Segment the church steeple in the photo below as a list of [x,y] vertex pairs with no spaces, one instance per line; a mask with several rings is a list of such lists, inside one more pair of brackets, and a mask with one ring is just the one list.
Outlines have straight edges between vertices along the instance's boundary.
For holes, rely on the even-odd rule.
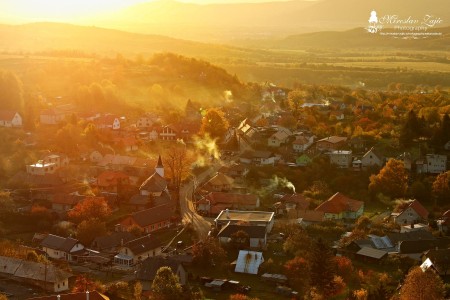
[[159,155],[158,161],[156,166],[155,169],[156,173],[157,173],[162,177],[164,177],[164,167],[162,162],[161,155]]

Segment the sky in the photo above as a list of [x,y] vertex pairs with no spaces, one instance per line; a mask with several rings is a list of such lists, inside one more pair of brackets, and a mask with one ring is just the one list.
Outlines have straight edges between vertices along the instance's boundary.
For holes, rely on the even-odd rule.
[[[113,11],[125,7],[135,4],[145,2],[152,2],[148,0],[0,0],[0,23],[14,22],[12,23],[23,22],[50,21],[76,21],[88,16],[90,17],[98,13]],[[241,2],[264,2],[287,1],[285,0],[179,0],[182,2],[202,4],[220,3]]]

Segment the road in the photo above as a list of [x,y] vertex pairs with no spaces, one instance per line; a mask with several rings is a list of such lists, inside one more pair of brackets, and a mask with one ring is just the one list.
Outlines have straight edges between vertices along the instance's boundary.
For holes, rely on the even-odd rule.
[[[192,200],[192,194],[195,181],[191,180],[181,188],[180,193],[180,197],[181,201],[180,206],[182,218],[184,223],[192,223],[194,227],[200,238],[207,236],[207,235],[211,228],[211,223],[204,218],[200,215],[195,212],[194,206]],[[220,163],[216,163],[202,173],[196,177],[197,184],[201,183],[207,178],[212,175],[216,173],[219,168],[221,167]]]

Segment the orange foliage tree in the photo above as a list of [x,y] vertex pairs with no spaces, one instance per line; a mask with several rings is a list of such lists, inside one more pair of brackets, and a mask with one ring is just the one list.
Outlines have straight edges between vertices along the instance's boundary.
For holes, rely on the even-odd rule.
[[90,197],[85,199],[76,205],[73,210],[68,213],[69,219],[76,223],[79,223],[85,220],[96,219],[103,220],[111,214],[111,211],[105,199],[101,197]]

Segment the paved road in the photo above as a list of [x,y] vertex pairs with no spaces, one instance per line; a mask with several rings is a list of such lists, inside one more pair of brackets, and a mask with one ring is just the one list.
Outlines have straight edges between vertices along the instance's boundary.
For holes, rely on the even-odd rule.
[[[193,179],[181,188],[180,193],[181,204],[180,205],[182,218],[184,223],[193,223],[194,228],[200,237],[206,237],[211,227],[211,223],[206,220],[200,215],[195,212],[194,206],[192,200],[192,194],[194,183]],[[196,177],[197,184],[201,183],[208,177],[214,174],[221,167],[220,163],[216,163],[205,171]]]

